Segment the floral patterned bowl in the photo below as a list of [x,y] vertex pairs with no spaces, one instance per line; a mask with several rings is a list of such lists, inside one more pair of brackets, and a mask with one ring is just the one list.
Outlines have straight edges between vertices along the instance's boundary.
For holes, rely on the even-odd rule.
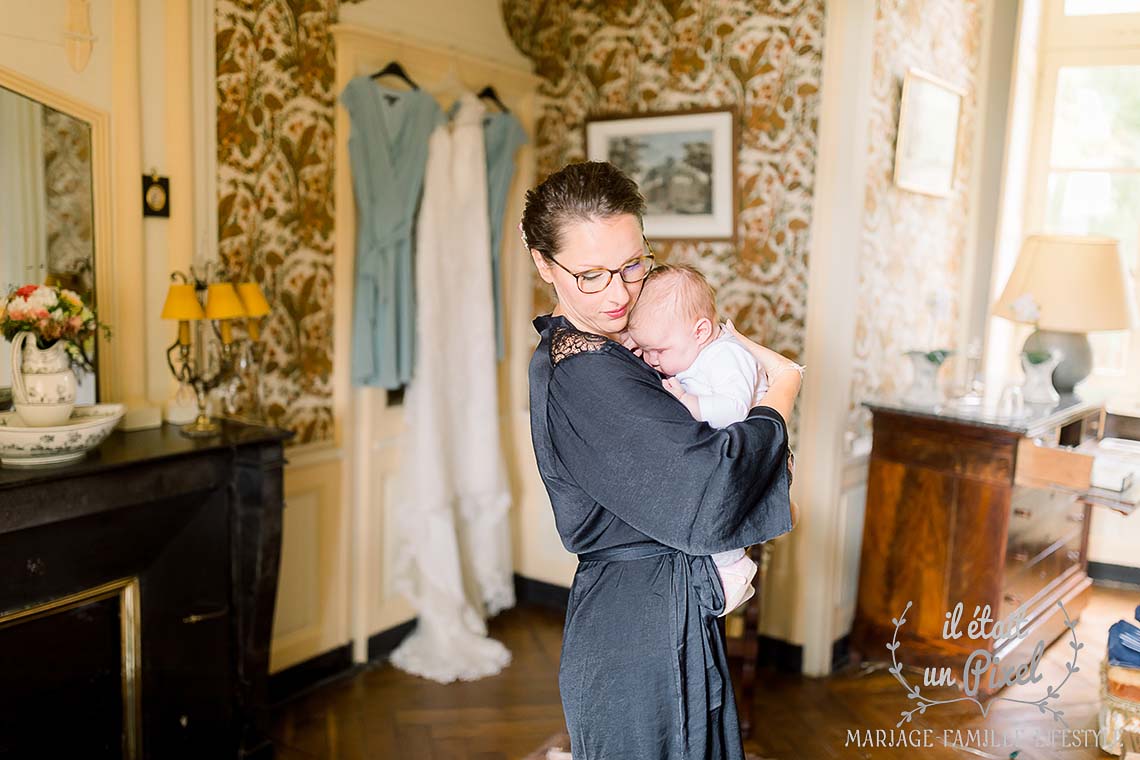
[[69,420],[62,425],[47,427],[31,427],[26,425],[17,412],[0,413],[0,465],[16,467],[58,464],[79,460],[90,450],[102,443],[125,413],[125,404],[75,405]]

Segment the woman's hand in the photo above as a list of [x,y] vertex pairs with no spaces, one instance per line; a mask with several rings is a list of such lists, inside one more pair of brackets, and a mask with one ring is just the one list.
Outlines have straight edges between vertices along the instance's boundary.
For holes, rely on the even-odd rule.
[[[758,383],[753,401],[754,406],[767,406],[776,410],[786,422],[790,421],[796,398],[801,388],[800,366],[778,353],[756,343],[737,332],[730,320],[725,326],[750,352],[767,375],[767,389],[763,383]],[[788,380],[789,376],[795,380]]]
[[732,322],[728,319],[726,326],[730,333],[746,347],[769,376],[774,375],[779,368],[788,364],[790,360],[778,353],[753,341],[737,331]]

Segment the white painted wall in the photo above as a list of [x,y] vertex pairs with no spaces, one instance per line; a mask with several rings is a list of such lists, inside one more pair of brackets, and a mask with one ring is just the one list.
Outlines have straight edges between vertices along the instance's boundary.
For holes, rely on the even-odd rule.
[[498,0],[466,0],[462,3],[451,0],[417,0],[413,3],[402,0],[367,0],[357,4],[341,4],[338,17],[341,23],[361,26],[473,54],[490,61],[529,71],[532,67],[530,61],[517,50],[508,36]]
[[110,111],[112,94],[111,51],[115,42],[112,31],[112,8],[110,0],[95,0],[90,4],[92,31],[96,38],[89,63],[83,72],[77,73],[69,65],[62,45],[66,0],[0,0],[0,65],[100,109]]

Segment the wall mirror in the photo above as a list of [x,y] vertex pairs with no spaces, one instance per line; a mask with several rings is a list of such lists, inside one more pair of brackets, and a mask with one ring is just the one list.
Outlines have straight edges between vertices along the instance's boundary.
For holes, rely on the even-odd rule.
[[[105,253],[98,250],[105,234],[96,212],[97,165],[93,122],[68,112],[59,102],[43,102],[33,85],[25,90],[16,77],[0,77],[0,270],[0,295],[6,295],[11,288],[31,283],[56,285],[73,290],[107,322],[100,308],[106,305],[97,292],[98,261]],[[104,396],[106,388],[99,378],[101,360],[105,360],[102,340],[96,340],[94,357],[96,373],[78,373],[79,391],[76,403],[94,403]],[[11,384],[11,343],[0,340],[0,409],[10,406]]]

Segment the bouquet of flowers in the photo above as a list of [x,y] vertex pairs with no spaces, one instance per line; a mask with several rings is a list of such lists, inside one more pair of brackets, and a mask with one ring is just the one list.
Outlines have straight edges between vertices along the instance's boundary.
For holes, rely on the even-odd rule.
[[6,298],[0,300],[0,334],[10,342],[23,330],[35,334],[38,349],[48,349],[58,340],[64,340],[72,369],[77,372],[94,372],[94,365],[86,349],[99,330],[103,329],[106,340],[111,338],[110,327],[97,320],[95,315],[74,291],[47,285],[29,284],[9,292]]

